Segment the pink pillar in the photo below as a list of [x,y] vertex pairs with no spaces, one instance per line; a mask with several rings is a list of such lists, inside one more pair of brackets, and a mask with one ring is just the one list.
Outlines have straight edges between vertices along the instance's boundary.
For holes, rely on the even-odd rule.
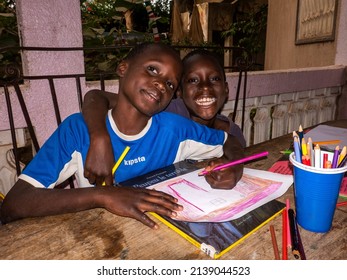
[[[38,0],[18,0],[16,3],[17,18],[22,45],[28,47],[82,47],[83,45],[80,4],[80,0],[48,0],[44,1]],[[84,73],[84,67],[83,52],[79,51],[64,52],[38,51],[27,51],[22,54],[23,67],[24,75],[28,75],[32,76],[39,75],[67,74]],[[38,139],[41,144],[47,139],[57,126],[53,110],[52,100],[50,94],[49,86],[47,81],[30,81],[21,87],[23,91],[24,98],[37,133]],[[61,109],[62,119],[71,114],[79,110],[78,103],[76,96],[76,82],[72,79],[70,80],[64,79],[64,81],[55,83],[58,101],[62,104]],[[26,127],[16,96],[11,91],[11,97],[14,101],[13,109],[16,117],[15,122],[16,127]],[[7,116],[0,121],[0,130],[9,128]],[[4,104],[1,97],[0,104]]]

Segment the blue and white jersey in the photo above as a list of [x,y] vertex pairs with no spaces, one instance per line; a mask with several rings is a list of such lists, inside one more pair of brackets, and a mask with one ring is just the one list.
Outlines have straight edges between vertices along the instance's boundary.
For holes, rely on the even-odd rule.
[[[152,117],[144,129],[138,135],[125,135],[119,131],[114,121],[110,109],[106,122],[111,139],[116,163],[126,146],[130,147],[129,151],[115,173],[115,179],[118,183],[186,159],[200,160],[223,156],[223,145],[228,135],[223,131],[208,128],[188,119],[172,113],[162,112]],[[89,133],[81,113],[77,113],[66,118],[53,134],[45,143],[34,158],[23,171],[19,178],[24,180],[37,187],[51,188],[75,174],[79,187],[87,187],[91,186],[88,181],[83,175],[83,169],[90,143]]]

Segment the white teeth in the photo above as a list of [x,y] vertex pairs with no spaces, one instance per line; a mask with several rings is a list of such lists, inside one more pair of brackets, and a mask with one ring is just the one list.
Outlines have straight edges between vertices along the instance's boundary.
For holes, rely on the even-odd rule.
[[205,98],[200,98],[196,100],[196,103],[200,106],[207,106],[213,104],[215,101],[216,103],[216,98],[208,97],[203,97]]

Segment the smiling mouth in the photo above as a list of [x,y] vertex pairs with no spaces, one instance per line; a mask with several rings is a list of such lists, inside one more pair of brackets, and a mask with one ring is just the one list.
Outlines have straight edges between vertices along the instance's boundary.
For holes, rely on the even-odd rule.
[[145,93],[145,95],[149,100],[154,101],[160,103],[160,95],[156,92],[148,90],[147,90],[143,92]]
[[204,97],[196,99],[196,101],[195,101],[197,105],[202,106],[209,106],[215,103],[217,99],[214,97]]

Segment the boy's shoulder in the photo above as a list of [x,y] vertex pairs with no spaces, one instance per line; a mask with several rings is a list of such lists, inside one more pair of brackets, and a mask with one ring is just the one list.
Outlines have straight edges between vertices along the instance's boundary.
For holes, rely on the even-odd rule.
[[59,126],[60,129],[77,130],[82,127],[86,127],[86,124],[83,116],[82,113],[78,112],[80,113],[74,113],[66,117]]
[[68,116],[64,119],[62,123],[72,123],[70,122],[84,123],[84,119],[82,113],[78,112],[79,113],[74,113]]
[[190,119],[174,113],[163,111],[153,116],[154,119],[158,126],[167,129],[165,128],[170,129],[175,133],[182,130],[189,131],[199,131],[202,133],[216,133],[217,130],[198,123]]
[[159,121],[162,122],[175,123],[178,125],[183,122],[184,123],[190,124],[191,123],[195,123],[195,122],[191,120],[176,113],[164,111],[161,112],[153,116],[155,118]]
[[174,113],[187,118],[190,118],[189,112],[186,106],[181,98],[175,98],[174,100],[173,98],[165,110],[165,112],[169,112]]

